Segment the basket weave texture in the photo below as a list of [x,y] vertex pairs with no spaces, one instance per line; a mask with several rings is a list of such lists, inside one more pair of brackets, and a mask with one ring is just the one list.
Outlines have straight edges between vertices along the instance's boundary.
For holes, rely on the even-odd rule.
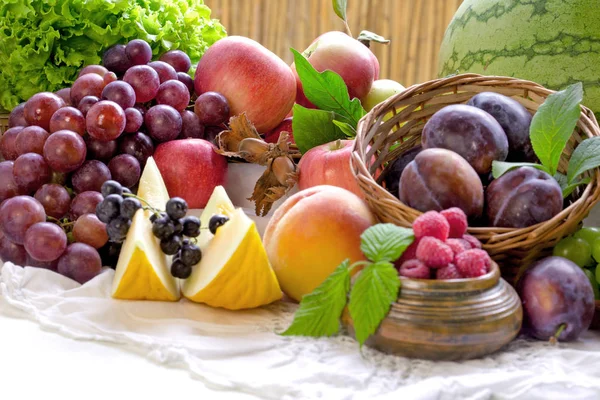
[[[381,184],[387,171],[385,167],[405,151],[419,144],[424,124],[433,114],[447,105],[465,103],[473,96],[481,92],[494,92],[512,97],[534,113],[552,91],[532,82],[508,77],[489,77],[473,74],[466,74],[434,80],[411,87],[378,105],[360,121],[351,161],[353,171],[370,207],[380,220],[409,228],[421,212],[409,207],[387,191]],[[469,233],[477,237],[491,256],[500,266],[505,279],[513,283],[521,270],[535,260],[549,254],[556,243],[576,230],[592,208],[600,199],[600,170],[594,169],[586,174],[592,179],[588,185],[579,187],[566,201],[566,206],[563,211],[550,220],[523,229],[484,227],[469,228]],[[600,129],[592,111],[582,106],[580,119],[562,155],[558,170],[565,174],[569,159],[575,147],[586,138],[600,135]],[[383,172],[375,181],[373,172],[384,166]],[[401,144],[390,151],[391,146]]]

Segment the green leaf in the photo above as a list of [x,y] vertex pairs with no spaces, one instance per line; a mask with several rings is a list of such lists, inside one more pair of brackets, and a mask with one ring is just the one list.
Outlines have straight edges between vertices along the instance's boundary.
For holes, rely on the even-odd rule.
[[562,189],[563,198],[567,198],[578,186],[588,184],[592,181],[589,177],[569,184],[564,187],[561,187]]
[[332,0],[334,10],[337,16],[343,20],[345,23],[347,20],[347,0]]
[[351,290],[349,306],[349,311],[353,322],[356,338],[360,344],[362,346],[371,334],[375,333],[382,321],[388,313],[393,302],[397,299],[401,283],[397,271],[391,263],[387,262],[378,262],[365,267],[361,272]]
[[600,137],[593,137],[585,140],[576,147],[569,162],[567,173],[568,182],[574,181],[577,176],[589,170],[600,166]]
[[291,326],[281,335],[288,336],[294,335],[318,337],[323,336],[331,336],[335,334],[339,331],[340,324],[339,320],[347,301],[347,294],[350,288],[350,280],[349,259],[345,259],[334,271],[327,279],[312,292],[303,297],[295,314]]
[[568,141],[572,134],[580,115],[580,104],[583,98],[583,87],[581,83],[576,83],[563,90],[550,95],[539,108],[533,118],[531,123],[530,132],[531,143],[537,156],[550,174],[555,175],[561,155]]
[[337,127],[349,138],[355,138],[357,133],[355,128],[353,127],[349,124],[348,123],[336,120],[333,120],[333,124]]
[[343,121],[349,123],[352,127],[356,128],[359,121],[366,113],[361,104],[359,99],[350,100],[347,87],[342,78],[336,73],[330,70],[319,73],[309,62],[304,56],[294,49],[291,49],[294,55],[294,59],[295,67],[301,81],[304,93],[308,100],[322,110],[335,112]]
[[554,176],[554,178],[558,183],[562,190],[563,189],[564,190],[568,185],[568,181],[566,175],[563,174],[559,172],[557,172]]
[[366,257],[373,262],[391,262],[396,261],[414,240],[414,234],[412,229],[399,227],[390,223],[384,224],[377,224],[364,231],[361,236],[361,250]]
[[294,133],[294,139],[301,153],[305,153],[309,150],[314,147],[340,139],[346,139],[346,135],[336,127],[333,122],[336,116],[334,112],[312,109],[308,109],[297,104],[293,106],[293,113],[294,117],[292,121],[292,129]]
[[492,174],[495,179],[499,178],[507,172],[513,169],[526,166],[535,168],[543,171],[549,173],[549,171],[542,165],[534,163],[525,163],[527,162],[519,163],[515,163],[499,161],[493,161],[492,166]]
[[372,32],[365,30],[362,30],[357,38],[357,40],[362,41],[371,41],[376,42],[382,44],[389,44],[390,40],[389,39],[385,39],[384,37]]
[[588,184],[591,180],[590,178],[586,178],[575,182],[569,183],[567,176],[559,172],[554,175],[554,178],[558,183],[561,188],[562,192],[563,198],[567,198],[577,187],[583,184]]

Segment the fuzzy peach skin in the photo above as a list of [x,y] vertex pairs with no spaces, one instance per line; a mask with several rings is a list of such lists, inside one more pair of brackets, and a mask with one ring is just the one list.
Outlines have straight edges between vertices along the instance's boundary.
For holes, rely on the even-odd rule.
[[310,293],[326,279],[342,261],[348,258],[353,262],[366,259],[360,249],[360,235],[369,227],[376,223],[376,219],[369,209],[366,203],[354,194],[345,189],[327,185],[322,185],[310,188],[297,193],[285,201],[275,212],[266,229],[263,240],[268,256],[284,293],[296,301],[300,301],[303,295]]

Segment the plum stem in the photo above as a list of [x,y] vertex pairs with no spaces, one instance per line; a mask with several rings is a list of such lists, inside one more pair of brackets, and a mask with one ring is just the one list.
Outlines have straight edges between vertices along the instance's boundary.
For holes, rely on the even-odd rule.
[[561,334],[567,326],[567,324],[566,323],[562,323],[558,328],[555,334],[549,339],[550,343],[554,345],[558,343],[558,339]]

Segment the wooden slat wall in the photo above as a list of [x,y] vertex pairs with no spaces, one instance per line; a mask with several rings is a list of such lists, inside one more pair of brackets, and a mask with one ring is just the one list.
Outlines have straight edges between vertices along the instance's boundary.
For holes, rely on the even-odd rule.
[[[435,78],[437,73],[437,57],[439,48],[445,29],[462,0],[348,0],[348,17],[352,32],[355,38],[362,29],[373,31],[392,40],[389,46],[373,44],[372,48],[380,61],[382,78],[390,78],[398,81],[406,86]],[[290,46],[302,52],[319,34],[332,30],[344,30],[343,24],[333,12],[331,0],[204,0],[213,11],[213,17],[221,20],[230,35],[242,35],[256,40],[288,62],[292,62]]]

